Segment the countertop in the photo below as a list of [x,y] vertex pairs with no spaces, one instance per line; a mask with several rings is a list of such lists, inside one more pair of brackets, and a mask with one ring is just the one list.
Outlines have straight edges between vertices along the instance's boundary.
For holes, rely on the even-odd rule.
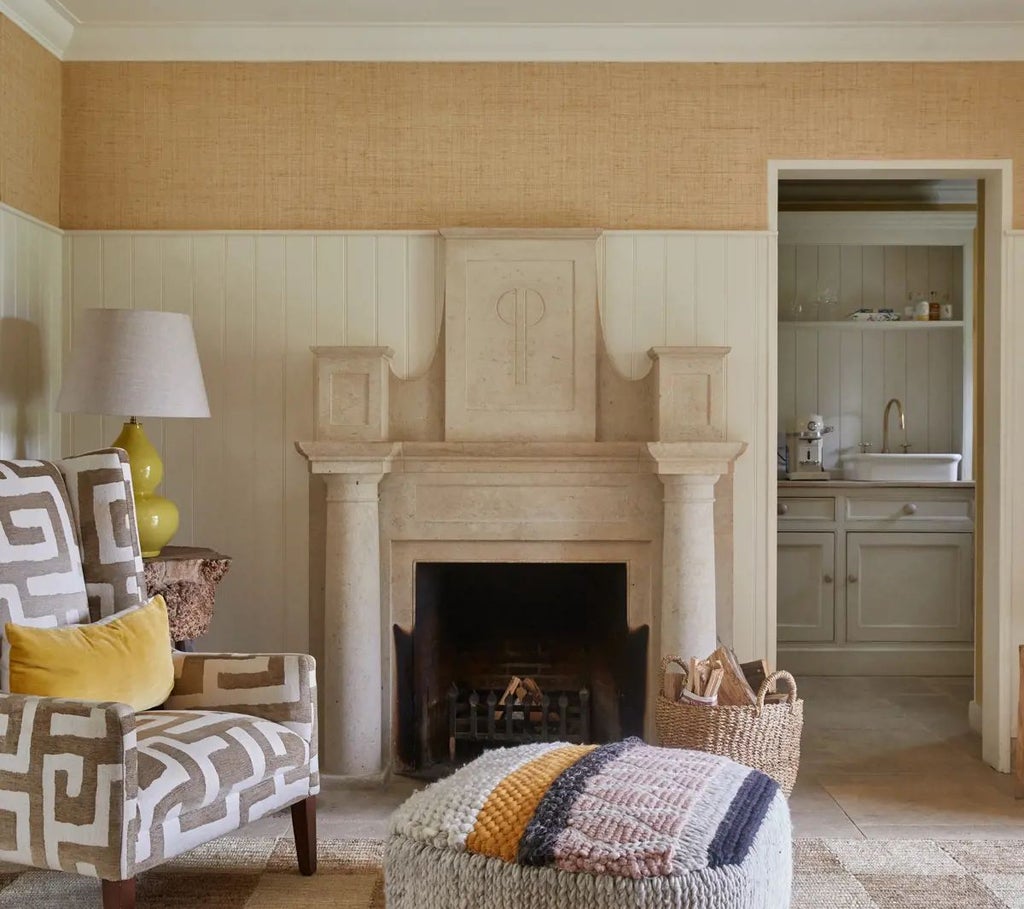
[[788,488],[823,489],[858,488],[865,489],[876,487],[883,488],[974,488],[975,481],[928,482],[859,481],[838,479],[820,480],[790,480],[778,479],[778,485],[779,489]]

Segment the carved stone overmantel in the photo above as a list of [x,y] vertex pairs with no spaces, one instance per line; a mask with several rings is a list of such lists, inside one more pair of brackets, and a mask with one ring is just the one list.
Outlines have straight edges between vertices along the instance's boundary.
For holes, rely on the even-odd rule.
[[446,358],[445,438],[451,440],[521,439],[592,440],[596,438],[596,358],[597,340],[596,246],[599,230],[488,230],[454,229],[442,231],[446,246],[445,332]]

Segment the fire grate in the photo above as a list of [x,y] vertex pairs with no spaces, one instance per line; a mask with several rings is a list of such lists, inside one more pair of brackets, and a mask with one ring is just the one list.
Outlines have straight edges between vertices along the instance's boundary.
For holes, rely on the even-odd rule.
[[453,683],[448,693],[449,715],[449,758],[455,762],[457,742],[471,742],[485,745],[504,746],[549,741],[563,741],[581,744],[590,743],[590,692],[585,687],[575,691],[556,691],[544,694],[532,703],[502,703],[502,692],[495,690],[463,690]]

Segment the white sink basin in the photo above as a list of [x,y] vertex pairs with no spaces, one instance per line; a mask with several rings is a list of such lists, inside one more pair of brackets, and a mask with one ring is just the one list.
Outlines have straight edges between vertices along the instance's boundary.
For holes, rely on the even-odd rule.
[[899,482],[949,482],[958,480],[958,466],[962,455],[953,453],[862,453],[849,455],[843,458],[844,475],[846,479],[857,481]]

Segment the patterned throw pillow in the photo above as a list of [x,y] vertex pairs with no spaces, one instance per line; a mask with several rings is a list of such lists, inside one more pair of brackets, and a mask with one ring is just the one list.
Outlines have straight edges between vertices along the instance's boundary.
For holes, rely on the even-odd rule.
[[[62,475],[54,464],[43,461],[0,461],[0,629],[7,621],[22,625],[53,626],[81,623],[90,619],[78,540]],[[0,660],[0,690],[6,690],[6,665],[7,648],[4,643]]]
[[91,616],[93,621],[139,605],[147,599],[128,457],[122,449],[106,449],[72,457],[56,462],[64,477],[81,540],[83,568]]

